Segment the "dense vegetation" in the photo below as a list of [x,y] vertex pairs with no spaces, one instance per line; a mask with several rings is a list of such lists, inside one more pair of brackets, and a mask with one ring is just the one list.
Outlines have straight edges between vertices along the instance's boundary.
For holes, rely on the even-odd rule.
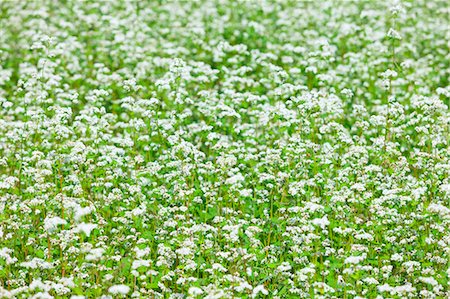
[[5,298],[408,298],[450,298],[450,127],[449,4],[437,1],[386,2],[380,1],[173,1],[48,1],[1,1],[0,12],[0,297]]

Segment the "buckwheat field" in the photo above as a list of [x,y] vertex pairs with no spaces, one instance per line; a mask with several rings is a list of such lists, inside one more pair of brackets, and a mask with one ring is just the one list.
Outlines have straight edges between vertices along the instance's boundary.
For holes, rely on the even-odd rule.
[[0,298],[218,298],[450,298],[450,8],[447,2],[421,0],[408,2],[376,1],[192,1],[22,1],[1,1],[0,7]]

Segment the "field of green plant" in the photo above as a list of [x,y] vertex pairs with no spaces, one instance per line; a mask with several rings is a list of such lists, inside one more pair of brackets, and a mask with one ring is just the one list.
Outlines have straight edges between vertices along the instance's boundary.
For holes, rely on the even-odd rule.
[[303,1],[291,0],[119,1],[16,1],[0,1],[0,298],[175,298],[361,298],[450,298],[450,5],[444,1]]

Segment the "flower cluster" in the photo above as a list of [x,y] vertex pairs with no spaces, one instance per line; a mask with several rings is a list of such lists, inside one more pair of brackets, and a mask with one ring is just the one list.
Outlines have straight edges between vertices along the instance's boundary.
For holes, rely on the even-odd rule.
[[123,1],[94,2],[70,1],[8,1],[0,3],[0,298],[359,298],[450,298],[450,97],[449,6],[443,1],[418,0],[413,2],[377,1],[227,1]]

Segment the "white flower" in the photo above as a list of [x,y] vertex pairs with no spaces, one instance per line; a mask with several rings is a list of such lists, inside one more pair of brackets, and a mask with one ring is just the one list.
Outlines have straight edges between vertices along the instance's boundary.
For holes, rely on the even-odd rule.
[[265,289],[264,285],[259,285],[255,287],[252,292],[252,298],[256,298],[259,293],[262,293],[264,295],[268,295],[268,291]]
[[6,178],[2,181],[0,181],[0,189],[9,189],[13,187],[13,186],[19,182],[19,179],[15,177],[11,176]]
[[364,282],[369,285],[376,285],[380,283],[375,279],[376,278],[371,277],[367,277],[363,279]]
[[212,266],[212,269],[220,272],[227,272],[227,269],[225,267],[218,263],[214,263]]
[[23,262],[19,265],[25,268],[36,269],[50,269],[54,268],[53,264],[39,258],[36,258],[36,257],[31,260],[26,262]]
[[178,255],[185,256],[190,255],[192,252],[189,248],[185,247],[181,248],[180,248],[175,251]]
[[132,269],[136,269],[142,266],[145,267],[149,267],[150,265],[150,261],[148,260],[136,260],[134,261],[133,261],[132,265]]
[[398,33],[400,32],[398,32],[392,28],[391,27],[388,31],[387,36],[394,39],[400,40],[402,39],[400,34]]
[[432,213],[436,213],[441,215],[444,216],[448,214],[450,214],[450,209],[440,204],[432,203],[428,206],[427,210]]
[[372,235],[368,233],[360,233],[362,234],[357,234],[355,235],[355,239],[361,240],[365,240],[372,241],[374,239]]
[[76,232],[83,232],[88,238],[90,235],[92,230],[96,228],[99,225],[90,223],[83,223],[85,222],[78,224],[76,228],[75,229]]
[[366,256],[364,255],[360,256],[351,256],[345,259],[344,263],[347,264],[359,264],[361,262],[365,260]]
[[136,257],[140,259],[141,258],[149,254],[150,253],[150,249],[151,248],[147,247],[143,249],[141,249],[137,247],[135,249],[134,247],[135,254],[136,252]]
[[226,183],[232,185],[236,184],[236,183],[244,181],[245,177],[244,179],[244,176],[240,173],[237,174],[232,176],[226,180]]
[[119,284],[121,285],[116,285],[112,286],[108,289],[109,293],[116,295],[118,294],[125,295],[130,291],[130,287],[126,286],[127,285]]
[[197,287],[190,287],[188,291],[188,293],[189,295],[194,297],[203,294],[203,290]]
[[100,259],[105,251],[103,248],[94,248],[96,249],[91,249],[88,255],[86,255],[86,260],[91,261],[95,261]]
[[7,265],[15,263],[18,259],[10,255],[14,253],[14,250],[5,247],[5,248],[0,249],[0,258],[4,259]]
[[396,253],[392,255],[391,258],[392,261],[396,261],[400,262],[403,261],[403,256],[401,254],[397,253]]
[[419,280],[424,283],[434,286],[438,285],[438,282],[432,277],[419,277]]
[[54,296],[51,295],[47,292],[37,292],[37,293],[30,297],[30,299],[54,299]]
[[78,206],[75,208],[74,219],[77,221],[81,220],[82,217],[91,213],[93,210],[92,208],[88,206],[89,207],[82,207]]
[[327,215],[323,216],[325,217],[313,219],[312,222],[313,225],[321,227],[323,229],[325,229],[330,223],[327,217]]
[[44,221],[44,229],[50,232],[54,231],[57,227],[59,225],[63,225],[67,224],[67,221],[61,218],[56,216],[57,217],[47,217]]

